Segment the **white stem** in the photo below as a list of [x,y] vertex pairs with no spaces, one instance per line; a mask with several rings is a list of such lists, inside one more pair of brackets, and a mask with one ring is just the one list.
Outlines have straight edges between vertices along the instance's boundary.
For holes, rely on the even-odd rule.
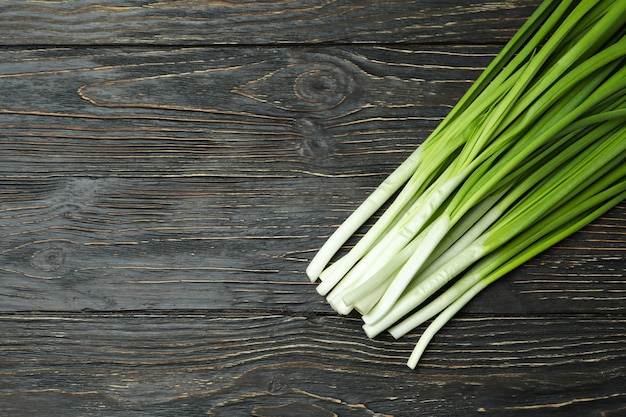
[[390,327],[424,302],[429,297],[449,281],[486,254],[483,244],[485,237],[483,236],[477,240],[463,251],[452,261],[438,269],[434,274],[420,278],[419,282],[409,288],[397,301],[387,313],[375,322],[365,322],[363,329],[369,337],[374,337]]
[[[341,314],[348,314],[352,311],[354,303],[346,300],[346,296],[363,285],[370,285],[375,288],[377,284],[385,281],[390,275],[397,272],[398,270],[410,255],[412,253],[400,247],[405,242],[399,239],[394,239],[389,245],[377,247],[385,250],[376,256],[371,255],[363,259],[352,269],[333,287],[328,286],[329,280],[322,281],[318,286],[317,290],[322,296],[327,294],[327,300],[333,309]],[[375,304],[379,300],[369,300]],[[420,242],[415,242],[414,248]],[[379,297],[384,293],[383,289]]]
[[466,248],[470,246],[473,242],[481,236],[483,232],[502,216],[502,210],[497,206],[488,212],[457,241],[449,248],[439,256],[436,259],[432,264],[425,268],[423,273],[427,276],[432,274],[441,267],[455,258]]
[[[380,269],[374,274],[363,280],[357,285],[343,296],[346,303],[351,304],[356,304],[361,298],[365,297],[384,283],[388,281],[389,277],[398,273],[400,269],[407,261],[414,252],[423,239],[424,235],[420,234],[389,261],[385,263],[384,267]],[[390,284],[386,283],[385,288]]]
[[[376,222],[349,252],[325,270],[321,272],[320,277],[322,281],[328,281],[317,290],[323,295],[327,294],[355,265],[362,264],[357,267],[363,270],[368,270],[371,260],[379,257],[381,251],[385,249],[392,238],[400,227],[397,223],[397,219],[408,205],[420,205],[425,196],[421,195],[417,200],[411,203],[419,187],[419,182],[412,179],[406,185],[391,205],[386,209],[382,215]],[[363,261],[363,257],[370,260]]]
[[306,270],[308,276],[312,282],[316,280],[322,271],[335,254],[352,235],[411,177],[420,163],[423,147],[418,147],[408,158],[385,179],[370,195],[344,222],[330,237],[316,254]]
[[442,327],[452,319],[466,304],[489,284],[488,280],[481,280],[451,304],[437,316],[437,317],[426,329],[418,341],[414,349],[407,362],[407,366],[412,369],[416,367],[427,346]]
[[432,225],[427,232],[425,237],[394,279],[385,292],[376,306],[367,314],[363,316],[363,320],[367,323],[372,323],[381,319],[393,306],[400,297],[434,249],[449,230],[450,220],[447,216],[440,216]]
[[376,304],[386,289],[388,284],[384,284],[377,287],[368,294],[357,301],[354,305],[354,309],[358,311],[362,315],[367,314]]
[[458,281],[455,284],[422,308],[420,308],[397,324],[389,328],[389,332],[393,337],[397,339],[405,335],[417,327],[421,325],[445,309],[460,297],[484,277],[480,272],[470,272]]

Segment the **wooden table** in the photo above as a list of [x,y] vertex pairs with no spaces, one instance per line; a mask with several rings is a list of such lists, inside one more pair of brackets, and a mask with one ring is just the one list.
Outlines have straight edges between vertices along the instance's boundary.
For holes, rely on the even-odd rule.
[[358,317],[335,315],[305,276],[304,268],[328,235],[382,179],[419,145],[538,4],[538,0],[487,1],[431,0],[370,2],[318,1],[269,2],[191,1],[81,1],[0,1],[0,313],[0,416],[35,416],[525,416],[626,416],[626,206],[623,202],[600,219],[490,287],[436,336],[415,372],[404,366],[419,332],[397,341],[385,334],[372,341],[363,334]]

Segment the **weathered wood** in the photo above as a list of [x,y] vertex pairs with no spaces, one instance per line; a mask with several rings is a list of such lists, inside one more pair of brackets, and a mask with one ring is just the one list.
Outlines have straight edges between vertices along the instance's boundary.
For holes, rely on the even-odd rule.
[[[0,87],[5,97],[0,115],[1,232],[0,269],[3,275],[0,297],[2,311],[52,310],[229,309],[248,310],[329,311],[323,299],[317,295],[302,272],[316,249],[357,204],[422,141],[492,56],[493,47],[431,49],[361,47],[306,50],[286,48],[264,49],[89,50],[20,50],[5,52],[0,67]],[[514,274],[476,306],[494,312],[624,312],[623,221],[626,211],[623,204],[575,237]]]
[[366,43],[482,42],[486,39],[498,42],[509,39],[538,4],[538,0],[491,1],[469,2],[458,0],[425,0],[363,1],[357,2],[341,0],[330,1],[302,0],[287,2],[174,1],[148,2],[138,0],[106,2],[82,0],[60,2],[38,1],[4,1],[0,3],[0,43],[4,45],[75,45],[150,44],[173,45],[244,44]]
[[626,414],[625,203],[485,290],[435,337],[416,372],[404,367],[419,331],[397,341],[385,334],[372,341],[365,336],[356,317],[337,317],[305,277],[304,270],[315,250],[370,191],[422,142],[539,2],[534,0],[464,2],[459,0],[236,2],[102,2],[92,1],[0,1],[0,292],[0,416],[316,416],[516,416],[618,417]]
[[100,50],[19,50],[3,52],[0,70],[0,83],[5,99],[0,107],[4,127],[6,163],[0,168],[5,172],[17,173],[29,166],[31,175],[59,172],[98,176],[138,176],[173,173],[177,175],[222,175],[226,164],[237,177],[294,177],[363,175],[363,165],[375,163],[388,170],[419,143],[463,93],[497,51],[495,47],[457,47],[442,49],[405,49],[385,47],[354,48],[274,48],[270,49],[212,48]]
[[225,314],[220,317],[198,313],[175,314],[143,313],[136,314],[10,315],[0,317],[0,353],[2,360],[0,384],[0,409],[12,416],[32,416],[49,407],[53,416],[105,415],[110,416],[139,415],[290,416],[304,413],[308,416],[415,416],[529,416],[614,417],[623,412],[626,396],[623,363],[618,360],[626,355],[626,323],[625,319],[589,317],[468,317],[455,319],[437,338],[418,371],[410,371],[403,363],[411,348],[411,341],[395,341],[385,338],[374,341],[363,338],[356,320],[335,317]]

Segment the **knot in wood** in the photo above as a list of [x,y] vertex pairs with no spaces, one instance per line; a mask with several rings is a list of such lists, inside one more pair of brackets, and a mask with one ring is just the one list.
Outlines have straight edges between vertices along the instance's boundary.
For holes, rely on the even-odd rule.
[[318,110],[323,110],[335,107],[343,102],[352,90],[352,84],[351,79],[347,73],[335,65],[330,63],[312,63],[307,65],[301,65],[301,69],[306,70],[295,77],[293,89],[295,96],[303,102],[309,103]]
[[331,137],[328,135],[323,126],[322,126],[310,118],[304,118],[297,120],[296,127],[301,134],[303,139],[299,150],[299,154],[307,157],[324,161],[334,152],[334,144]]
[[277,393],[283,391],[286,386],[286,384],[277,379],[273,378],[267,384],[267,392],[270,393]]
[[[307,62],[287,63],[284,67],[235,89],[234,92],[264,103],[268,103],[278,108],[290,111],[301,112],[320,112],[333,109],[345,101],[354,90],[355,83],[351,73],[340,65],[332,62],[311,60]],[[306,55],[304,58],[313,58]]]
[[60,268],[65,263],[65,253],[63,249],[59,247],[49,247],[37,251],[32,254],[30,262],[31,266],[36,269],[47,272],[51,272]]

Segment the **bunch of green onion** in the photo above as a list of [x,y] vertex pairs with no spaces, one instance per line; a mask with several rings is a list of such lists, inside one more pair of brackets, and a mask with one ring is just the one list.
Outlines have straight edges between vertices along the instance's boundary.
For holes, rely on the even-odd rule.
[[[395,171],[391,173],[327,240],[305,271],[313,283],[319,279],[318,291],[339,314],[360,313],[365,333],[371,338],[387,330],[397,339],[430,320],[407,363],[413,369],[433,337],[458,311],[488,285],[598,217],[626,197],[626,0],[546,0],[507,44],[437,128]],[[375,221],[353,246],[345,244],[376,214]]]

